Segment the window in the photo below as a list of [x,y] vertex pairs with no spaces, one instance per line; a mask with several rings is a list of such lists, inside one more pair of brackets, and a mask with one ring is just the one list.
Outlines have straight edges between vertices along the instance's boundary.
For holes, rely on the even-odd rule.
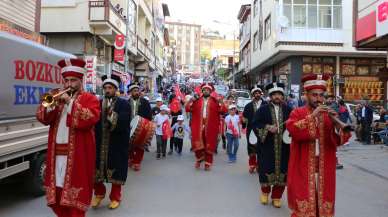
[[342,0],[283,0],[283,15],[288,18],[289,22],[292,27],[306,28],[321,28],[338,29],[342,28]]
[[265,20],[265,39],[269,38],[271,34],[271,15],[269,15]]
[[294,27],[306,27],[306,5],[300,5],[294,4],[293,8],[294,16],[293,23]]
[[256,51],[258,47],[258,32],[255,32],[253,40],[253,50]]
[[253,11],[254,17],[257,15],[258,9],[258,5],[257,0],[254,0],[254,7]]
[[319,9],[319,27],[322,28],[331,28],[332,24],[331,22],[332,14],[331,7],[329,6],[320,6]]

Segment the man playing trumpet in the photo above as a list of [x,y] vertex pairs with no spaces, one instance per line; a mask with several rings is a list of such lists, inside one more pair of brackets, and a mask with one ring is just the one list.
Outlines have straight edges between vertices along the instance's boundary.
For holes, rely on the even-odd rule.
[[306,105],[296,109],[291,113],[286,125],[292,138],[288,174],[288,202],[289,206],[292,211],[291,217],[300,217],[304,216],[315,217],[334,217],[336,162],[336,152],[337,146],[344,144],[350,137],[350,133],[345,131],[345,126],[336,117],[336,112],[331,108],[323,104],[329,76],[323,75],[310,74],[304,76],[302,79],[303,86],[306,93],[307,101]]
[[94,126],[99,119],[100,111],[99,103],[97,97],[82,90],[82,80],[86,70],[84,69],[85,61],[80,59],[65,59],[58,62],[64,81],[64,89],[69,89],[56,94],[52,92],[48,93],[54,97],[45,97],[49,102],[44,102],[38,107],[36,115],[37,119],[42,123],[50,126],[49,133],[45,175],[45,182],[47,203],[53,210],[58,217],[83,217],[90,204],[93,188],[95,165],[95,149]]
[[272,83],[266,86],[270,99],[270,103],[260,107],[255,114],[253,126],[257,129],[258,133],[257,151],[259,164],[258,170],[261,190],[260,202],[265,205],[269,203],[269,194],[271,194],[272,201],[272,205],[277,208],[281,208],[281,200],[283,192],[284,192],[287,178],[287,170],[289,154],[289,144],[284,143],[282,138],[285,128],[284,124],[288,117],[291,109],[284,103],[284,84],[280,83]]

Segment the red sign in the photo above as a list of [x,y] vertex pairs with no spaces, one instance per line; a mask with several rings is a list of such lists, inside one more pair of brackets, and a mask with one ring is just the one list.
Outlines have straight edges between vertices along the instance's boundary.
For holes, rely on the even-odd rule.
[[116,35],[115,40],[114,47],[115,45],[114,56],[114,61],[119,62],[125,61],[124,60],[124,54],[125,40],[125,36],[123,35]]
[[378,21],[381,22],[385,22],[383,21],[387,20],[388,14],[388,2],[383,2],[382,4],[378,5]]
[[373,12],[357,20],[356,35],[356,41],[361,41],[372,37],[376,35],[376,13],[374,10]]
[[123,35],[116,35],[115,40],[115,41],[114,45],[116,49],[124,49],[125,43],[125,36]]
[[125,57],[124,53],[124,49],[118,50],[119,49],[115,49],[114,52],[114,61],[118,62],[123,61],[124,61],[124,55]]

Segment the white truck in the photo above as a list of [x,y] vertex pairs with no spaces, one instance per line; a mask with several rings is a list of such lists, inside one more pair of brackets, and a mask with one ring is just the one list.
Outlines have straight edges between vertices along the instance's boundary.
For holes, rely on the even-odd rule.
[[43,176],[45,169],[45,155],[47,147],[48,131],[48,127],[41,124],[35,119],[35,113],[40,100],[40,95],[53,88],[61,87],[63,82],[59,68],[56,63],[61,59],[66,58],[74,58],[74,56],[4,32],[0,32],[0,139],[0,182],[5,180],[5,178],[18,174],[26,175],[29,177],[24,179],[30,187],[31,193],[38,196],[44,194],[43,183]]

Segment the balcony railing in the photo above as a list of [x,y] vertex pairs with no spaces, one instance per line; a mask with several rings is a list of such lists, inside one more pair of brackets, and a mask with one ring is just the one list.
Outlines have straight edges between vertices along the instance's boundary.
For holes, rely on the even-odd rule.
[[151,49],[148,46],[143,39],[141,39],[138,35],[137,38],[137,48],[140,53],[146,58],[151,62],[149,63],[154,63],[154,56]]
[[112,4],[109,0],[103,0],[99,1],[89,1],[89,21],[92,22],[106,22],[118,30],[121,34],[125,34],[126,27],[127,21],[124,16],[125,15],[120,14],[118,11]]

